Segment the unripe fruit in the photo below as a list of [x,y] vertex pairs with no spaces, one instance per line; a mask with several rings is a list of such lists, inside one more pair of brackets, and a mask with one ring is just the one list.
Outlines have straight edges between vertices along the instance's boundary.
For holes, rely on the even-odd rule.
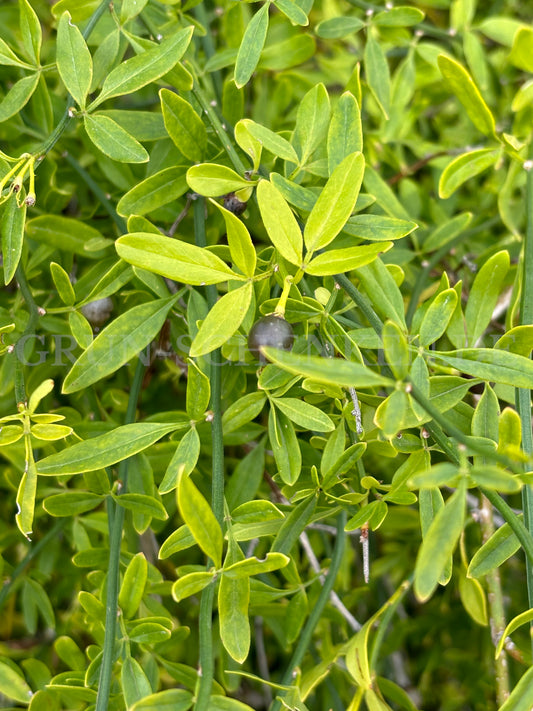
[[265,362],[265,359],[261,353],[259,348],[266,347],[271,347],[288,351],[292,349],[294,338],[294,333],[291,325],[282,317],[273,313],[263,317],[254,324],[249,333],[248,340],[248,347],[251,352],[262,361]]

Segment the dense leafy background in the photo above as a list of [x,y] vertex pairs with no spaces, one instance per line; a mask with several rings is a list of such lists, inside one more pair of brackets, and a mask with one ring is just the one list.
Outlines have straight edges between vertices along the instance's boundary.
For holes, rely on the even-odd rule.
[[[530,506],[533,284],[533,182],[529,176],[533,88],[533,31],[525,3],[430,0],[394,7],[353,0],[280,0],[262,3],[160,0],[17,1],[0,5],[0,202],[4,286],[0,307],[1,564],[0,685],[4,706],[38,709],[281,709],[528,709],[533,705],[527,581],[532,582],[522,547],[533,561]],[[296,337],[293,353],[268,350],[269,365],[260,364],[247,349],[247,334],[257,319],[276,310],[292,324]],[[520,614],[502,651],[496,649],[506,624]]]

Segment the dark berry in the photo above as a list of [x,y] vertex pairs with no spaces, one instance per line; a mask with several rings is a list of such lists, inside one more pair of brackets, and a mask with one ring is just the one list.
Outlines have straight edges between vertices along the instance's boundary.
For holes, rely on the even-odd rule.
[[246,209],[248,203],[240,201],[234,193],[230,193],[224,196],[224,207],[228,210],[234,214],[238,216],[242,214]]
[[264,362],[265,360],[260,351],[260,347],[271,347],[288,351],[292,349],[294,339],[294,335],[292,327],[284,318],[275,314],[270,314],[261,318],[254,324],[249,333],[248,340],[248,348],[254,355]]

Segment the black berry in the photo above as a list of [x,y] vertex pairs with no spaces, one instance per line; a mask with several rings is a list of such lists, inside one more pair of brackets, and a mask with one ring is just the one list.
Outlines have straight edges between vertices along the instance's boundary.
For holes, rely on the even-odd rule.
[[288,351],[292,349],[294,338],[294,333],[291,325],[282,317],[275,314],[270,314],[261,318],[254,324],[249,333],[248,340],[248,348],[254,355],[264,362],[265,360],[260,351],[260,347],[271,347]]

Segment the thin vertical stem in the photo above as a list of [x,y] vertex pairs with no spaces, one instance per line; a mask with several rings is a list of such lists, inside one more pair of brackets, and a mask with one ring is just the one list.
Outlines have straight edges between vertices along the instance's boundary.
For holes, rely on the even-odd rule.
[[[294,670],[301,664],[303,658],[311,643],[314,631],[322,615],[324,608],[327,603],[341,564],[344,551],[345,537],[344,527],[346,523],[346,512],[342,511],[337,518],[335,544],[329,570],[323,583],[322,589],[313,609],[305,624],[295,649],[281,681],[281,685],[290,685],[293,679]],[[281,711],[281,701],[277,698],[272,705],[270,711]]]
[[[533,325],[533,171],[531,166],[533,159],[533,136],[530,146],[526,187],[526,215],[527,221],[522,264],[522,288],[520,304],[520,325]],[[516,389],[516,406],[521,419],[522,439],[522,448],[526,455],[531,456],[533,452],[532,419],[531,410],[531,391],[527,389]],[[533,532],[533,487],[526,483],[522,490],[522,504],[524,516],[524,523],[529,532]],[[533,607],[533,567],[530,560],[526,557],[526,570],[529,607]]]
[[26,398],[26,394],[23,369],[24,355],[24,347],[27,340],[27,336],[33,335],[33,331],[37,323],[39,315],[39,311],[26,278],[25,271],[20,261],[15,273],[16,279],[29,311],[29,318],[25,330],[15,346],[15,355],[16,359],[15,372],[15,397],[17,405],[25,402]]
[[[211,355],[210,379],[211,393],[210,408],[211,412],[212,460],[212,510],[221,527],[224,519],[224,454],[221,403],[221,359],[220,350],[216,349]],[[208,708],[214,673],[212,621],[214,594],[214,582],[202,590],[199,618],[199,679],[194,710],[203,711]],[[195,241],[197,246],[206,247],[205,218],[205,198],[197,198],[194,204],[194,213]],[[218,297],[216,285],[208,285],[206,289],[207,302],[211,309],[216,302]]]
[[[118,606],[120,554],[125,510],[122,506],[118,505],[109,496],[108,505],[113,521],[111,528],[106,601],[105,633],[102,659],[95,711],[107,711],[111,685],[116,637]],[[135,415],[145,370],[144,364],[138,359],[133,381],[130,392],[125,420],[125,425],[135,421]],[[127,489],[127,481],[129,460],[127,459],[120,463],[118,470],[118,477],[121,484],[121,492],[125,493]]]

